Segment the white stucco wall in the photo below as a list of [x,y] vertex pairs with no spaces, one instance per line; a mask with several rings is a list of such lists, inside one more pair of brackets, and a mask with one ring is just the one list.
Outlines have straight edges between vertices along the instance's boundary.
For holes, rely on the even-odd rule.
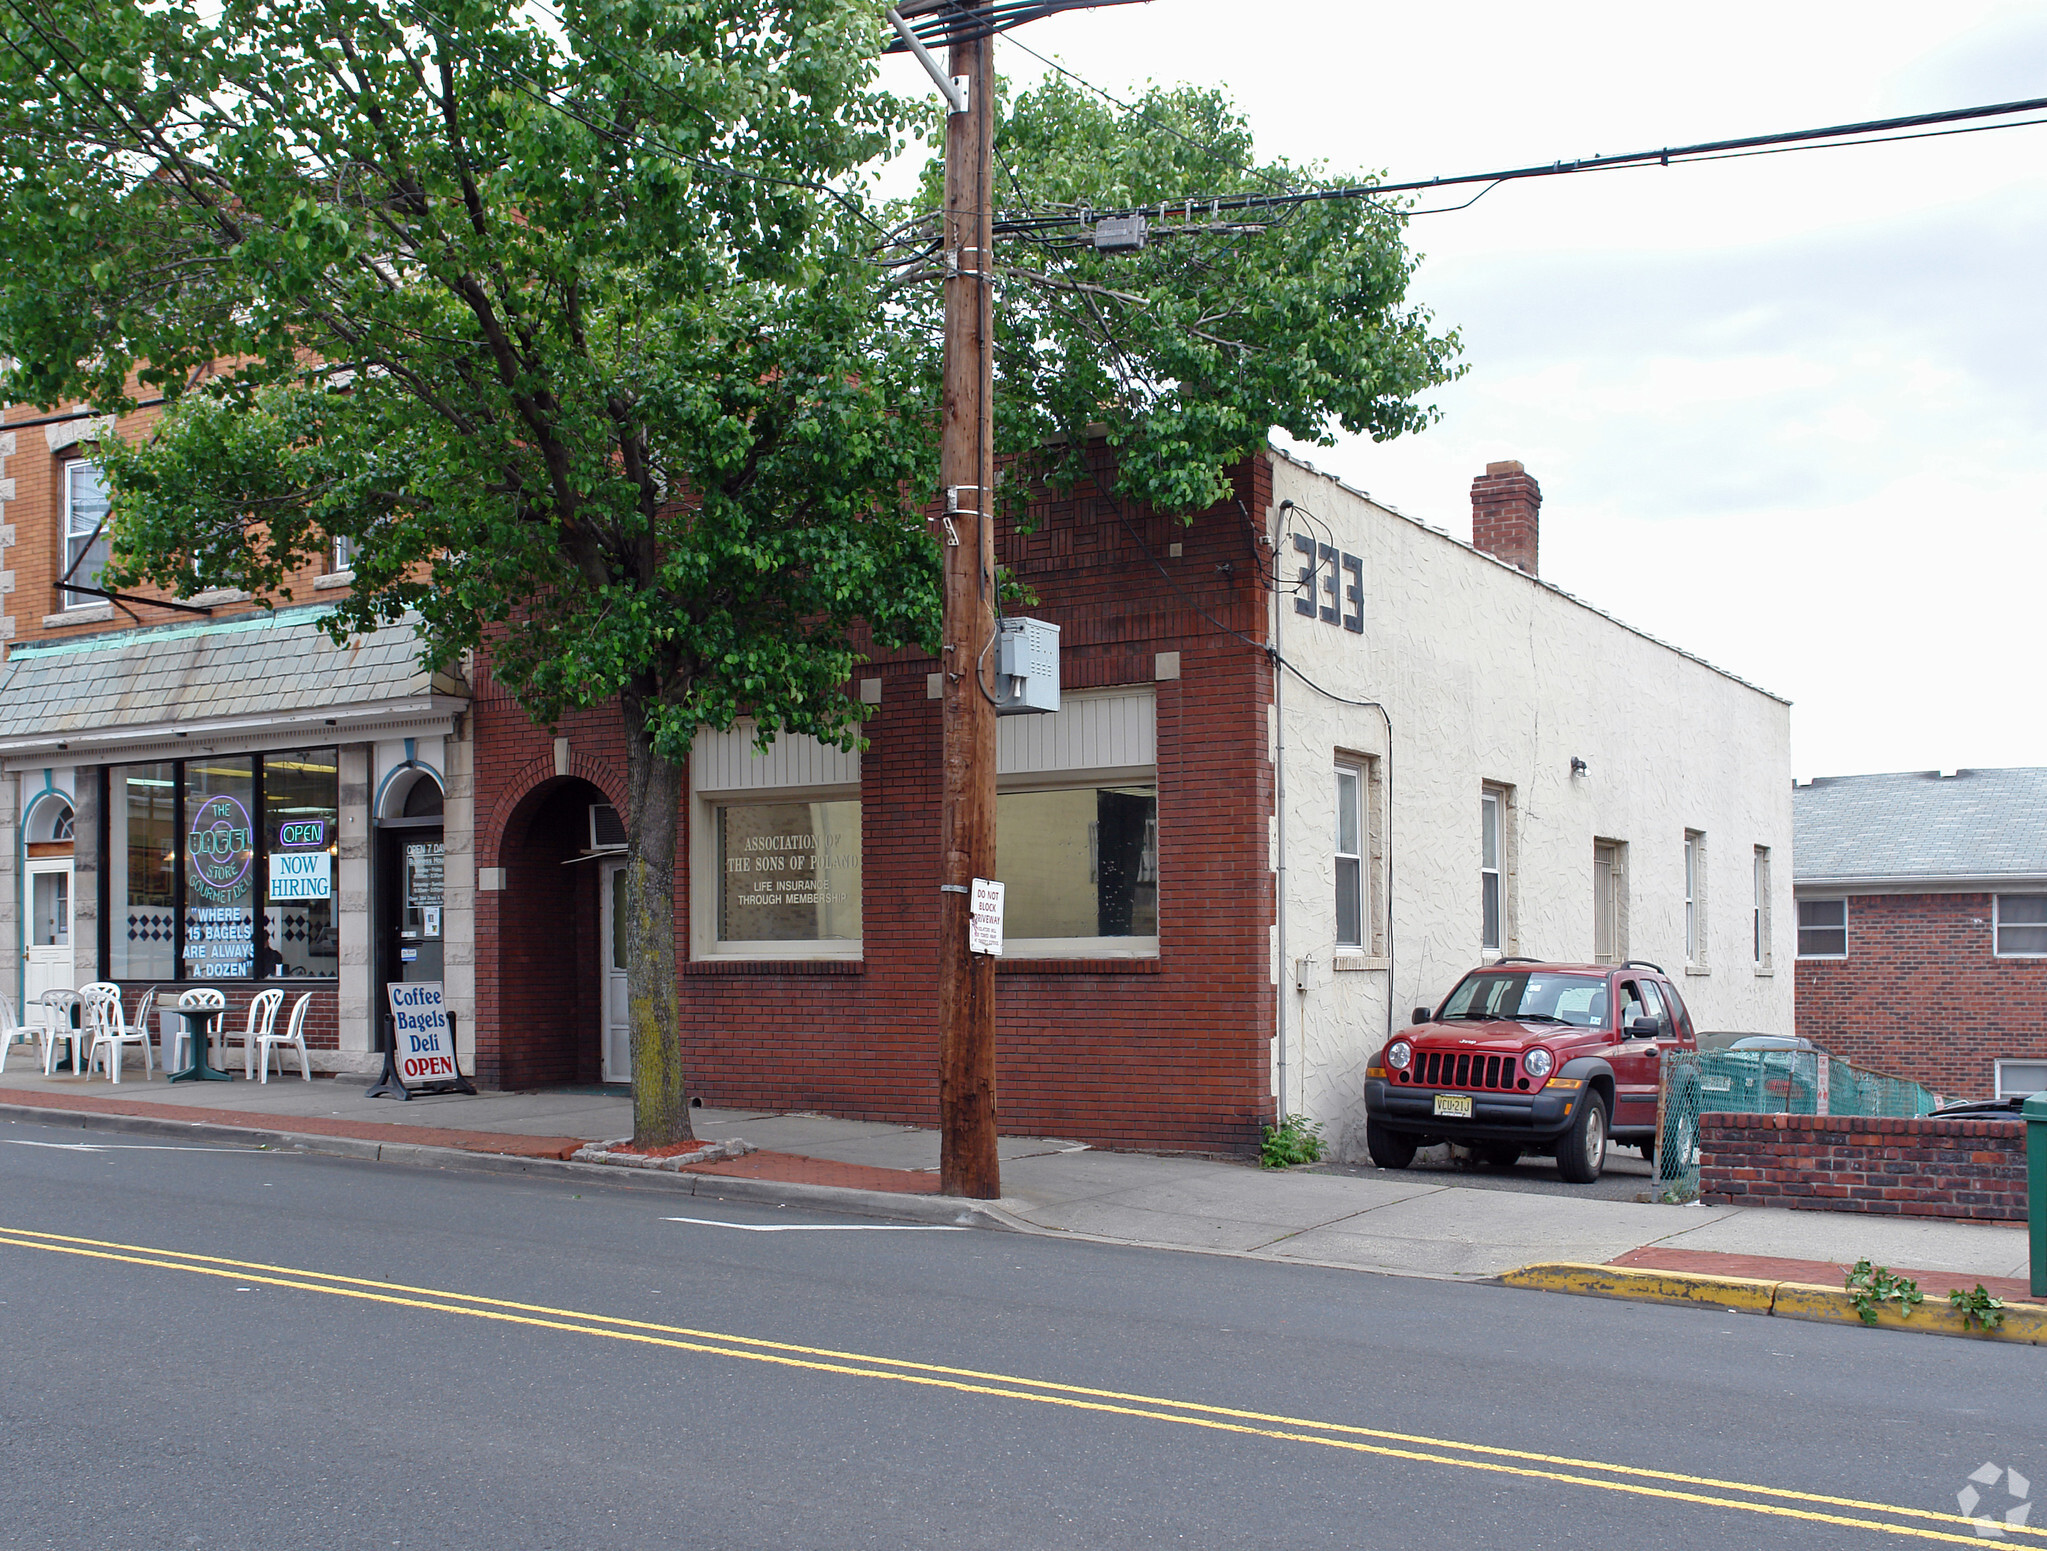
[[[1511,788],[1505,954],[1584,961],[1592,958],[1594,839],[1624,842],[1625,956],[1657,962],[1673,976],[1701,1030],[1792,1032],[1794,934],[1789,706],[1303,466],[1274,456],[1274,510],[1266,514],[1281,582],[1274,604],[1283,655],[1335,695],[1382,703],[1393,735],[1377,710],[1341,704],[1285,674],[1280,722],[1284,738],[1285,942],[1274,968],[1285,1018],[1286,1106],[1321,1121],[1341,1157],[1363,1155],[1363,1069],[1385,1040],[1390,1003],[1395,1027],[1413,1006],[1436,1003],[1481,956],[1480,800],[1487,783]],[[1379,760],[1390,890],[1390,970],[1384,957],[1336,952],[1333,850],[1336,758],[1341,750]],[[1297,530],[1362,558],[1363,634],[1293,612]],[[1690,829],[1705,836],[1704,963],[1687,966],[1684,942],[1684,834]],[[1759,970],[1752,954],[1754,847],[1771,848],[1771,968]],[[1653,577],[1617,607],[1655,625]],[[1288,499],[1313,516],[1279,511]]]

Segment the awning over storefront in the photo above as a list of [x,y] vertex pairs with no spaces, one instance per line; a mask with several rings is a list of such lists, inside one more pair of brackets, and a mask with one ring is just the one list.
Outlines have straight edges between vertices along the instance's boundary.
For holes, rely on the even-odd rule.
[[337,645],[316,626],[324,608],[299,607],[188,626],[173,626],[16,647],[0,671],[0,768],[14,770],[53,762],[98,763],[203,751],[224,752],[295,742],[445,735],[468,705],[468,688],[458,677],[420,667],[418,639],[407,621]]

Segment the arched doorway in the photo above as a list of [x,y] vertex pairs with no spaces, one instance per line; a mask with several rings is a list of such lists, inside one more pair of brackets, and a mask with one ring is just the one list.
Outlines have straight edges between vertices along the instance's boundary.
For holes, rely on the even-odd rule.
[[505,825],[499,858],[504,874],[498,917],[498,1035],[505,1088],[630,1081],[619,913],[624,839],[611,798],[590,781],[563,776],[539,785],[522,800]]
[[73,889],[74,811],[68,796],[51,789],[34,800],[24,820],[27,927],[25,936],[23,994],[25,1003],[32,1003],[47,990],[76,986],[72,926]]

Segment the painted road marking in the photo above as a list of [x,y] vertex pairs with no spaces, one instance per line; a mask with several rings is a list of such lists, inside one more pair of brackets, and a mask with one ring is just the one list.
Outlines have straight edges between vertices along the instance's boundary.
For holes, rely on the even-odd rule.
[[920,1231],[961,1232],[970,1231],[963,1227],[947,1225],[893,1224],[750,1224],[690,1217],[663,1217],[664,1221],[766,1233],[802,1232],[882,1231],[887,1232]]
[[220,1153],[246,1153],[260,1150],[244,1147],[211,1147],[164,1144],[95,1144],[79,1143],[65,1144],[14,1138],[4,1138],[11,1144],[51,1149],[94,1153],[117,1150],[157,1150]]
[[[1974,1525],[1964,1516],[1892,1504],[1364,1427],[723,1333],[231,1258],[0,1226],[0,1245],[220,1278],[233,1282],[328,1294],[362,1301],[812,1371],[1187,1425],[1213,1431],[1303,1443],[1362,1454],[1960,1545],[1980,1545],[1979,1537],[1921,1525]],[[2007,1534],[2047,1536],[2047,1527],[2005,1526]],[[1830,1508],[1891,1516],[1890,1521],[1819,1510]]]

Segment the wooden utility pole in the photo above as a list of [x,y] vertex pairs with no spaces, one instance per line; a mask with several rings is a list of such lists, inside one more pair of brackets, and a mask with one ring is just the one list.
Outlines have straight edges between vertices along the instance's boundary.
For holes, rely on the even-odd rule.
[[945,147],[944,413],[941,455],[943,557],[942,846],[939,941],[941,1190],[948,1195],[990,1199],[1000,1195],[995,1068],[995,958],[968,951],[971,880],[996,877],[996,747],[993,699],[995,602],[993,404],[992,216],[993,36],[953,41],[949,51],[950,74],[967,85],[967,111],[948,114]]

